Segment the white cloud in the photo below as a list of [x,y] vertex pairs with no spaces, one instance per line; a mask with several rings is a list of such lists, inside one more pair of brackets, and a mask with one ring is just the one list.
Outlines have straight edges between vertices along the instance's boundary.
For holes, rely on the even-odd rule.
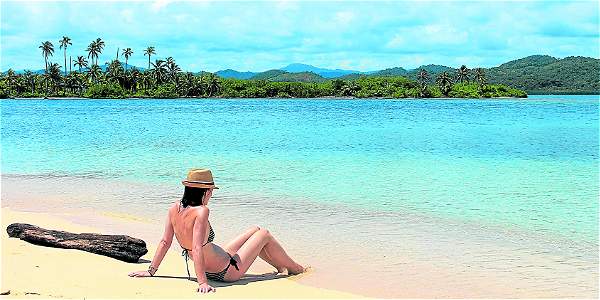
[[174,1],[172,0],[154,0],[150,7],[153,12],[158,12]]

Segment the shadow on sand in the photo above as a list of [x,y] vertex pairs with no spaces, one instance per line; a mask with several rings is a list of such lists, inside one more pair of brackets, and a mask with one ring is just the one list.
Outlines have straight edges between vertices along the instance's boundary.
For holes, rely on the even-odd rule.
[[[234,282],[221,282],[209,280],[210,285],[216,288],[221,287],[233,286],[240,285],[246,285],[253,282],[265,281],[266,280],[271,280],[290,277],[291,275],[282,274],[278,274],[274,272],[270,273],[258,274],[246,274],[240,279]],[[189,278],[184,276],[163,276],[157,275],[152,278],[160,278],[177,279],[188,280],[192,281],[197,282],[197,278],[193,277]]]

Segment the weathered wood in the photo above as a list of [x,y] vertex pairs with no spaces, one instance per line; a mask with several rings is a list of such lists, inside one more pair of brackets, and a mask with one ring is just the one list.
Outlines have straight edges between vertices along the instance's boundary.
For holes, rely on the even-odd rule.
[[146,243],[142,240],[125,235],[106,235],[90,233],[83,233],[79,234],[62,231],[50,230],[29,224],[21,223],[13,223],[8,226],[6,230],[10,237],[17,237],[25,241],[38,245],[60,248],[81,250],[110,257],[127,262],[138,262],[139,258],[147,253]]

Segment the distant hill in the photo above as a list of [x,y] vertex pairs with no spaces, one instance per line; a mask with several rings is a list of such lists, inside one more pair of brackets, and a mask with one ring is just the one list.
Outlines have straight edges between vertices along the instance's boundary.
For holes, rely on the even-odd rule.
[[374,76],[407,76],[405,75],[409,72],[407,70],[401,67],[393,67],[395,68],[390,68],[378,71],[375,72],[370,75]]
[[322,82],[326,80],[326,79],[313,72],[306,72],[292,73],[281,70],[270,70],[257,74],[249,79],[254,80],[262,80],[284,82]]
[[512,61],[490,69],[486,69],[487,78],[489,83],[501,83],[524,90],[531,94],[600,94],[600,60],[592,58],[579,56],[560,59],[548,56],[535,55]]
[[221,70],[216,72],[215,74],[223,78],[247,79],[249,79],[254,76],[258,74],[259,73],[253,72],[248,72],[250,71],[244,72],[240,72],[235,70],[229,69],[225,69],[227,70]]
[[263,72],[258,73],[250,78],[248,79],[255,80],[270,80],[282,74],[288,73],[285,71],[280,70],[276,69],[272,69],[274,70],[270,70]]
[[[600,94],[600,60],[594,58],[577,56],[560,59],[545,55],[535,55],[507,62],[497,67],[484,68],[488,83],[503,84],[524,90],[531,94]],[[365,76],[401,76],[416,80],[421,69],[425,69],[429,74],[429,83],[433,84],[438,75],[445,71],[454,76],[458,69],[441,65],[428,64],[409,70],[398,67],[372,72],[358,72],[350,73],[334,78],[345,80],[353,80]],[[270,77],[270,81],[288,81],[292,75]],[[315,83],[331,77],[319,76],[313,76]],[[311,80],[311,76],[304,76],[302,81]],[[477,66],[467,66],[473,69]]]
[[294,63],[280,69],[281,70],[291,73],[312,72],[324,78],[334,78],[339,77],[350,74],[357,73],[361,73],[363,72],[351,70],[333,69],[327,69],[315,67],[311,65],[304,64],[298,63]]

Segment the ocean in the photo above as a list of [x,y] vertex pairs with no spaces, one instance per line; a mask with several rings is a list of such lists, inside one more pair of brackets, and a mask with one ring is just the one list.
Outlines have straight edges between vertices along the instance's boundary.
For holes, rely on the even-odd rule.
[[[538,297],[594,297],[598,292],[599,97],[595,96],[531,96],[527,99],[416,99],[412,100],[266,99],[1,100],[1,170],[3,179],[3,206],[10,206],[14,198],[4,190],[27,189],[82,208],[132,214],[162,221],[165,207],[179,198],[182,190],[180,182],[190,167],[210,167],[220,188],[214,195],[211,214],[222,226],[227,237],[243,230],[243,224],[265,223],[288,243],[298,257],[313,261],[317,271],[301,280],[311,284],[343,288],[368,273],[366,281],[376,288],[355,287],[355,293],[384,297],[421,296],[441,297],[514,296]],[[423,289],[434,271],[441,286]],[[37,183],[25,188],[21,182]]]

